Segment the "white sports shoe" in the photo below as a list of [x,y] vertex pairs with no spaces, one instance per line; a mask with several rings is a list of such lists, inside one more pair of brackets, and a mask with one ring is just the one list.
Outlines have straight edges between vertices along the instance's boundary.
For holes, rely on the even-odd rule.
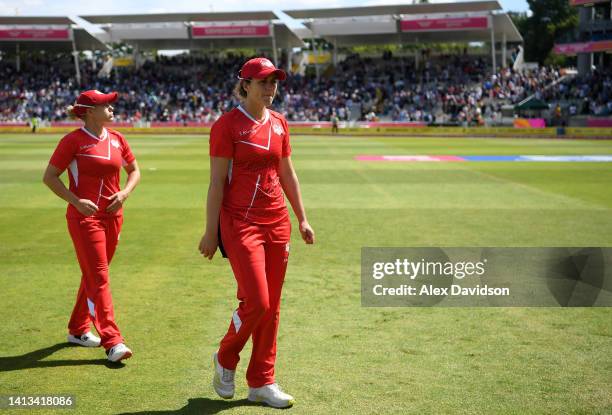
[[234,380],[235,374],[235,370],[230,370],[222,367],[218,360],[217,353],[216,351],[213,355],[214,374],[213,381],[213,386],[216,392],[220,397],[225,399],[229,399],[233,398],[235,390],[235,385]]
[[133,354],[131,350],[123,343],[119,343],[107,351],[108,360],[112,362],[118,362],[122,360],[130,358]]
[[275,383],[256,388],[249,388],[248,400],[254,402],[263,402],[272,407],[277,408],[287,408],[293,406],[295,402],[294,397],[282,391],[278,385]]
[[77,344],[86,347],[100,347],[101,339],[90,332],[88,332],[79,336],[75,336],[68,333],[67,339],[69,343]]

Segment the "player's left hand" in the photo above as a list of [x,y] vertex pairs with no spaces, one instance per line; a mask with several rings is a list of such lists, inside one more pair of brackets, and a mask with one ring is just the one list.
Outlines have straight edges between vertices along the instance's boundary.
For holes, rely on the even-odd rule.
[[315,233],[314,231],[307,221],[304,221],[300,223],[299,228],[302,238],[305,242],[307,244],[314,244],[315,240]]
[[115,212],[122,207],[124,201],[128,198],[129,194],[129,193],[123,191],[119,191],[108,198],[108,199],[111,203],[107,206],[106,211],[110,213],[114,213]]

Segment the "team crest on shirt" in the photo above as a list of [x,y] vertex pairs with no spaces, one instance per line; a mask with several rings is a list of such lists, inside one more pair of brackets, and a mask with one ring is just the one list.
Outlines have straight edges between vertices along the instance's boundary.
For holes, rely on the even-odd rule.
[[112,139],[111,142],[111,144],[113,147],[118,149],[120,146],[119,142],[115,139]]
[[278,135],[282,135],[284,133],[284,129],[283,128],[280,124],[274,123],[272,128],[273,128],[274,133]]

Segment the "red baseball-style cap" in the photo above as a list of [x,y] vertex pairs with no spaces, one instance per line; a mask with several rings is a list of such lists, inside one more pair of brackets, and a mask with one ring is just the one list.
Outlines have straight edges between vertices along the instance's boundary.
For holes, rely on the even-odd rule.
[[75,107],[90,108],[100,105],[104,105],[112,103],[116,101],[118,97],[118,92],[113,92],[106,94],[101,92],[97,90],[88,90],[81,93],[77,99]]
[[277,75],[277,78],[282,81],[286,79],[287,76],[285,71],[276,68],[270,60],[266,58],[254,58],[249,60],[244,64],[239,72],[238,79],[263,79],[273,74]]

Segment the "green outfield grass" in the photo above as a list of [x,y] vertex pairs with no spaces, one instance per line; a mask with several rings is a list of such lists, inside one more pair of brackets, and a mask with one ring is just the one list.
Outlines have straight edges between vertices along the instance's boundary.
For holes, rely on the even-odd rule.
[[[555,154],[612,154],[612,142],[510,139],[466,139],[293,136],[293,156],[310,220],[317,234],[316,246],[304,246],[295,230],[282,307],[276,380],[298,401],[287,413],[304,414],[451,414],[612,414],[612,308],[362,308],[360,304],[360,248],[364,246],[612,246],[612,163],[400,163],[356,162],[354,156],[364,154]],[[210,263],[199,256],[196,248],[204,227],[204,202],[208,179],[208,136],[128,136],[142,170],[142,181],[126,205],[121,242],[111,268],[112,289],[118,322],[135,356],[122,367],[106,365],[103,351],[66,346],[66,326],[79,283],[80,274],[64,220],[65,205],[41,183],[42,173],[59,136],[0,135],[0,394],[75,394],[78,414],[158,413],[239,414],[275,413],[273,409],[248,405],[244,377],[250,349],[245,350],[238,369],[236,399],[222,402],[212,390],[210,357],[227,328],[235,305],[235,282],[227,262],[218,256]]]

